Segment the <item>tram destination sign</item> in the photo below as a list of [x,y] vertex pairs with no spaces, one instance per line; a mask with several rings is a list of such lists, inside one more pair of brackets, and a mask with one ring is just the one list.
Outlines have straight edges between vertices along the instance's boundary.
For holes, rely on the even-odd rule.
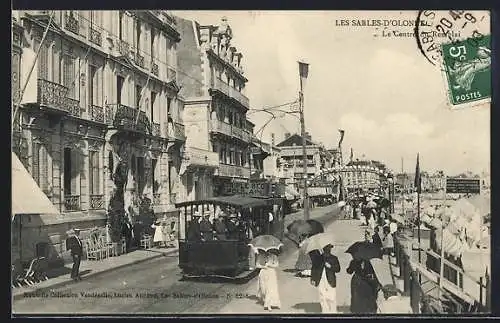
[[480,180],[471,178],[446,178],[446,193],[478,194],[480,193]]

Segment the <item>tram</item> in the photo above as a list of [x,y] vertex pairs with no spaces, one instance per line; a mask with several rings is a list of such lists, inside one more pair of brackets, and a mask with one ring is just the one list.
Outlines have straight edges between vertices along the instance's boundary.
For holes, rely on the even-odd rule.
[[271,234],[282,240],[284,232],[284,199],[280,197],[242,196],[235,195],[209,198],[207,199],[177,203],[175,207],[179,209],[179,266],[183,273],[183,278],[206,277],[223,277],[231,279],[243,278],[249,276],[254,270],[254,256],[250,251],[248,244],[254,237],[264,234]]

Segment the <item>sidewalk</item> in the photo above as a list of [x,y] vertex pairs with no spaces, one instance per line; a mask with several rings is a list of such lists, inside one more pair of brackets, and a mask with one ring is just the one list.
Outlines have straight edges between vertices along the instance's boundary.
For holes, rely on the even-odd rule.
[[[140,249],[118,256],[96,261],[82,260],[80,268],[80,272],[84,279],[120,268],[143,262],[164,256],[171,255],[177,252],[178,248],[172,248],[168,249],[164,248],[152,248],[147,250]],[[48,289],[58,288],[74,282],[69,275],[71,271],[71,263],[62,268],[55,269],[52,271],[60,273],[56,277],[50,278],[48,280],[38,283],[33,286],[28,286],[12,288],[12,298],[15,300],[21,298],[25,292],[33,292]],[[49,271],[48,275],[50,276],[51,272]]]
[[[179,248],[172,248],[168,249],[162,248],[153,248],[147,250],[139,249],[116,257],[112,257],[98,261],[94,261],[82,260],[80,268],[80,272],[83,278],[87,278],[117,269],[164,256],[175,254]],[[58,288],[74,282],[70,277],[70,273],[72,264],[71,263],[59,268],[49,271],[48,276],[53,278],[38,283],[33,286],[29,286],[12,288],[12,298],[15,300],[21,298],[25,292],[33,292],[48,289]],[[328,206],[311,209],[310,215],[312,219],[331,212],[338,207],[335,205]],[[303,218],[303,209],[285,216],[285,227],[294,220]]]
[[[319,297],[317,289],[311,285],[309,277],[303,278],[294,277],[295,273],[290,270],[293,269],[298,255],[298,249],[281,262],[278,272],[279,291],[282,305],[280,309],[273,309],[272,313],[321,313],[319,301]],[[337,297],[338,311],[342,313],[349,313],[350,299],[350,284],[351,276],[346,273],[346,269],[352,257],[344,251],[355,241],[361,240],[363,236],[363,228],[359,226],[359,220],[343,220],[341,221],[336,221],[326,227],[325,230],[334,232],[335,239],[333,252],[336,254],[340,262],[341,270],[337,275]],[[242,298],[236,298],[221,309],[221,313],[236,313],[240,314],[245,313],[251,314],[256,313],[269,313],[269,311],[265,311],[256,296],[258,288],[258,282],[256,278],[247,289],[248,290],[242,291]]]

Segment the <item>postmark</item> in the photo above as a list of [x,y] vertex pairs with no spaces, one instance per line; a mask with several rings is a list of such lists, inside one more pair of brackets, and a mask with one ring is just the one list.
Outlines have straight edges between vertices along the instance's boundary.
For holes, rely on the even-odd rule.
[[423,10],[418,13],[415,26],[415,35],[418,48],[425,59],[430,63],[438,68],[442,68],[442,50],[441,45],[465,40],[472,46],[477,47],[478,43],[476,40],[490,34],[490,15],[489,11],[444,10],[437,11],[429,10]]
[[489,102],[491,98],[491,58],[490,35],[472,40],[469,39],[441,45],[443,60],[444,72],[448,89],[449,102],[455,107],[473,103]]

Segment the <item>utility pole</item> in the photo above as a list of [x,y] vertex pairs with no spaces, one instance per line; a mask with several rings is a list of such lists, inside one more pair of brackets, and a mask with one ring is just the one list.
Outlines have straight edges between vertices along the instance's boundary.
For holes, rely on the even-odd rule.
[[303,92],[304,84],[303,84],[307,78],[308,74],[308,68],[309,64],[305,63],[299,61],[300,90],[299,95],[299,107],[301,130],[302,143],[303,165],[303,192],[302,192],[304,208],[304,219],[307,220],[309,219],[309,200],[307,186],[307,163],[306,140],[306,136],[304,114],[304,96]]

